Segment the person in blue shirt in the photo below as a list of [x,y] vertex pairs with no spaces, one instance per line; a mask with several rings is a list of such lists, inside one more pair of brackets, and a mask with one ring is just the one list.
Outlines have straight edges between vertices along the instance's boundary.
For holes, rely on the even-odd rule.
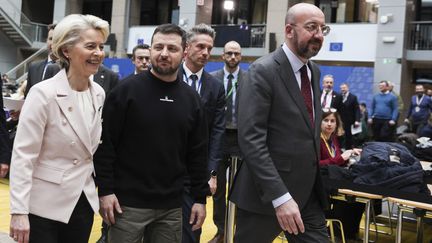
[[392,142],[394,138],[396,123],[398,115],[398,104],[397,97],[389,91],[389,82],[384,80],[379,83],[379,87],[380,93],[375,95],[373,98],[371,108],[370,118],[368,119],[368,123],[371,124],[372,129],[373,133],[373,138],[375,141],[388,142]]
[[430,97],[425,94],[425,90],[423,85],[419,84],[415,86],[415,95],[413,95],[411,99],[411,103],[407,113],[406,118],[404,122],[411,125],[411,131],[418,134],[423,126],[426,125],[428,119],[432,109],[432,102]]

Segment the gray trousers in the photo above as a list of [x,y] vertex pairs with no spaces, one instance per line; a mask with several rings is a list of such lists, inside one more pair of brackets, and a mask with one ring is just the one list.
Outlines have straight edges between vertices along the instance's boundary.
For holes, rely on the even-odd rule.
[[181,243],[182,223],[182,212],[181,208],[170,209],[166,210],[160,209],[146,209],[126,207],[122,207],[123,214],[115,214],[116,224],[109,226],[107,238],[109,243]]

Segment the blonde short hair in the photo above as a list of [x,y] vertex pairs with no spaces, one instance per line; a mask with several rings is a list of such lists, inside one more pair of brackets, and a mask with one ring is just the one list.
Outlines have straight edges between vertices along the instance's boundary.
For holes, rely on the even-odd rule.
[[65,56],[62,51],[65,47],[66,48],[70,47],[74,45],[80,40],[80,36],[83,31],[90,29],[94,29],[100,31],[104,39],[104,43],[107,39],[109,34],[109,23],[101,18],[91,15],[72,14],[63,18],[56,26],[53,33],[53,37],[52,50],[54,55],[59,58],[59,61],[62,68],[67,68],[69,65],[69,60]]

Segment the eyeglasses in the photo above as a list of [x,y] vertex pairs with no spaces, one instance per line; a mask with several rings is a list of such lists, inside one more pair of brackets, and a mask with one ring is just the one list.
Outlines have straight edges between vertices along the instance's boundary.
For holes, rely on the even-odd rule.
[[326,113],[329,112],[333,113],[337,112],[337,109],[333,108],[322,108],[322,111]]
[[242,53],[238,52],[225,52],[224,54],[228,56],[232,56],[233,55],[238,56]]
[[[314,23],[311,23],[304,25],[303,28],[313,35],[317,34],[319,29],[320,29],[324,37],[325,36],[329,34],[331,29],[330,27],[326,25],[320,26]],[[290,25],[294,26],[298,26],[295,24],[290,24]]]

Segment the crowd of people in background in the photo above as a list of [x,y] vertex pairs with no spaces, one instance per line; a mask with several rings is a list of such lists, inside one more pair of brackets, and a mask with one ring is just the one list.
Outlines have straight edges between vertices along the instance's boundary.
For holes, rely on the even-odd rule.
[[[418,137],[432,137],[432,90],[425,90],[424,85],[416,85],[406,113],[401,97],[393,91],[392,82],[382,80],[369,108],[357,98],[346,81],[342,80],[339,93],[334,90],[335,77],[331,74],[321,74],[318,65],[309,59],[317,55],[330,28],[325,23],[324,13],[315,5],[300,3],[291,7],[286,14],[283,45],[251,64],[249,70],[241,70],[242,48],[235,40],[227,42],[222,51],[223,68],[209,74],[204,68],[211,56],[216,32],[209,25],[199,24],[186,31],[174,24],[164,24],[157,27],[152,36],[151,45],[139,44],[132,51],[131,61],[135,68],[133,73],[123,79],[102,64],[105,56],[103,46],[109,34],[109,23],[92,15],[71,14],[48,28],[47,57],[30,65],[27,79],[12,97],[26,100],[21,110],[0,114],[0,177],[5,177],[9,171],[11,209],[10,236],[19,243],[36,242],[88,242],[95,212],[103,217],[102,235],[98,242],[199,242],[202,227],[206,214],[206,197],[213,197],[213,218],[217,231],[210,243],[226,242],[225,230],[227,201],[226,175],[234,157],[240,157],[241,161],[228,199],[237,205],[235,242],[271,242],[282,230],[289,242],[324,242],[328,240],[325,218],[331,217],[343,220],[348,239],[357,239],[363,205],[334,202],[332,210],[328,210],[328,196],[321,181],[320,167],[331,165],[350,167],[353,157],[360,156],[365,141],[397,142],[398,124]],[[2,74],[3,85],[12,85],[6,74]],[[18,126],[12,144],[9,131]]]

